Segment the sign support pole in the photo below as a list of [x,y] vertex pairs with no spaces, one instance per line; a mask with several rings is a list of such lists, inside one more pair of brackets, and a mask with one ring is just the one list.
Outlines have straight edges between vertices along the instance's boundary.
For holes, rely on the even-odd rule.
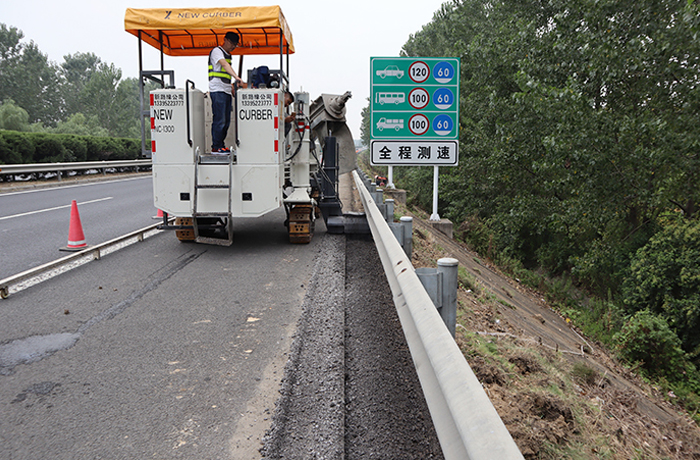
[[438,214],[438,186],[439,166],[434,166],[433,185],[433,209],[432,214],[429,219],[431,221],[435,221],[439,222],[441,220]]
[[388,168],[388,179],[387,188],[390,189],[395,189],[395,186],[393,182],[393,165],[389,165]]

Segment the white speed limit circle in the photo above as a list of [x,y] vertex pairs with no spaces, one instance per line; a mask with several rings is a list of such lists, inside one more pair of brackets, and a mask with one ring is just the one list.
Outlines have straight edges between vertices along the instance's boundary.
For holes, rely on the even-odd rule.
[[411,64],[409,68],[409,75],[412,80],[417,83],[423,83],[429,78],[430,74],[430,69],[428,65],[424,62],[420,61],[416,61]]
[[421,88],[415,88],[409,92],[409,102],[411,106],[415,109],[419,110],[425,108],[428,104],[430,100],[429,93],[425,89]]
[[428,119],[425,115],[420,114],[416,114],[410,118],[409,123],[409,130],[415,135],[422,135],[426,133],[430,127],[430,123]]

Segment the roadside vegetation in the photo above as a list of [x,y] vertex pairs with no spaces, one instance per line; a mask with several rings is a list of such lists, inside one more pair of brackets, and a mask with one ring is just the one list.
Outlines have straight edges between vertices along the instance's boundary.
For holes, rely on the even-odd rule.
[[[414,217],[413,262],[414,267],[434,267],[437,259],[453,256],[460,260],[456,341],[526,460],[587,459],[627,460],[632,459],[685,459],[700,454],[700,431],[695,421],[677,405],[677,396],[671,391],[645,379],[633,369],[623,366],[611,351],[600,343],[586,339],[569,318],[549,311],[552,302],[547,300],[543,291],[537,291],[499,271],[488,259],[466,248],[465,243],[449,239],[426,224],[429,213],[415,206],[396,204],[395,217],[410,215]],[[369,172],[382,173],[367,164],[367,155],[362,155],[362,168]],[[549,299],[557,292],[546,291]]]
[[[22,31],[13,26],[0,23],[0,130],[28,133],[74,135],[85,137],[64,142],[64,138],[57,137],[55,141],[45,141],[46,136],[19,136],[20,141],[9,140],[10,146],[0,143],[0,163],[16,163],[36,161],[27,152],[35,143],[57,142],[62,145],[79,144],[76,151],[64,154],[60,150],[51,154],[61,158],[46,161],[71,161],[71,154],[79,160],[83,153],[100,144],[99,140],[86,140],[86,136],[136,139],[141,137],[140,125],[138,80],[134,78],[122,78],[122,70],[104,61],[93,53],[76,53],[64,56],[60,64],[50,61],[32,40],[27,43]],[[120,140],[101,151],[119,151]]]
[[[0,130],[0,164],[43,163],[139,159],[141,155],[141,139],[134,139],[76,135],[70,134],[59,134],[24,132],[20,132],[8,130]],[[12,176],[0,175],[0,181],[13,179]]]
[[[454,221],[457,237],[522,283],[545,294],[548,301],[592,339],[615,351],[621,361],[659,388],[699,422],[700,400],[700,226],[697,209],[700,177],[700,124],[700,4],[694,0],[671,1],[489,2],[477,0],[448,1],[425,27],[409,38],[402,51],[405,56],[455,56],[461,58],[460,166],[440,169],[440,215]],[[429,210],[432,204],[431,168],[394,168],[394,183],[409,191],[409,204]],[[366,116],[363,135],[368,137],[370,119]]]

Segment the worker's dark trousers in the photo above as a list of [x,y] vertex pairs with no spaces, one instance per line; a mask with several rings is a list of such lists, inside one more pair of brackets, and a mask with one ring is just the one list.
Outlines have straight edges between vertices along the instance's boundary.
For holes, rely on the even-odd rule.
[[224,143],[230,123],[231,118],[232,96],[224,92],[210,92],[213,116],[212,129],[212,151],[216,151],[221,148],[225,147]]

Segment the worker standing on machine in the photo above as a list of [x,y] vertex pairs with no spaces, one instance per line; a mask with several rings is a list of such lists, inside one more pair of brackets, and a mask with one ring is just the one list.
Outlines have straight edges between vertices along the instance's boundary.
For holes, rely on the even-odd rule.
[[232,100],[232,84],[239,83],[242,87],[244,83],[231,67],[231,53],[238,45],[240,38],[236,32],[226,32],[222,46],[217,46],[210,52],[208,65],[209,89],[212,106],[213,119],[212,124],[212,154],[225,154],[230,152],[224,143],[231,120]]

